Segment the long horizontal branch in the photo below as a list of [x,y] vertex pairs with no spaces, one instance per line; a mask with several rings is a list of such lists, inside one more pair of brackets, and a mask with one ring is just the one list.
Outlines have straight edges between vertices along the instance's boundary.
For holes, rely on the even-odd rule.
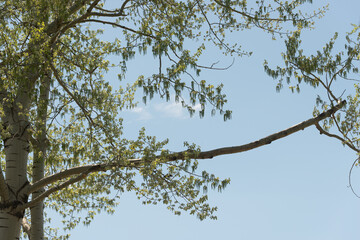
[[[168,161],[182,160],[187,158],[200,159],[209,159],[217,156],[238,153],[247,151],[269,144],[274,141],[282,138],[316,124],[324,119],[329,117],[343,107],[346,103],[345,99],[337,105],[315,117],[302,122],[289,128],[279,132],[250,143],[238,146],[220,148],[202,152],[186,151],[179,152],[167,155],[166,157]],[[95,164],[76,167],[51,175],[40,180],[31,185],[27,193],[29,194],[52,183],[72,176],[81,174],[86,172],[87,174],[93,172],[106,171],[114,167],[136,167],[141,165],[144,163],[144,159],[140,158],[141,159],[130,159],[124,163],[117,163]]]
[[[269,144],[274,141],[280,139],[311,126],[315,124],[324,119],[329,117],[344,106],[346,104],[346,100],[344,100],[338,104],[327,111],[322,113],[316,117],[307,120],[293,126],[289,128],[273,134],[253,142],[239,146],[227,147],[215,149],[209,151],[205,151],[198,153],[194,152],[184,151],[172,154],[168,156],[169,161],[173,161],[180,160],[186,158],[206,159],[210,159],[217,156],[238,153],[247,151]],[[139,162],[143,162],[143,159],[134,159],[129,162],[135,164]]]

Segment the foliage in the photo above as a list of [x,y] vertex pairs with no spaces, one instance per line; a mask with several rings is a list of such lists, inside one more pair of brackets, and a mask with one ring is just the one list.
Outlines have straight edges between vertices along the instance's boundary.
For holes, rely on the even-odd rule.
[[[301,29],[313,27],[313,18],[322,16],[324,9],[309,15],[303,15],[299,9],[306,0],[280,1],[257,1],[251,4],[246,1],[158,0],[128,0],[118,3],[95,0],[50,0],[7,0],[0,3],[0,23],[2,28],[0,38],[0,79],[2,141],[9,138],[9,130],[4,120],[4,106],[18,107],[29,123],[29,138],[32,157],[28,164],[29,181],[35,184],[38,180],[32,180],[35,159],[42,159],[45,163],[45,176],[55,175],[81,166],[96,165],[100,170],[67,175],[49,182],[44,190],[50,194],[45,199],[46,207],[57,211],[64,219],[65,229],[70,230],[81,222],[87,226],[99,211],[113,213],[121,193],[133,190],[144,204],[163,204],[177,216],[185,210],[202,220],[208,217],[215,219],[215,208],[206,203],[208,187],[222,191],[231,180],[222,180],[204,171],[200,175],[196,171],[198,163],[186,155],[183,160],[169,161],[172,152],[166,149],[167,140],[160,141],[141,130],[137,139],[124,139],[121,111],[137,106],[133,95],[139,87],[144,91],[143,101],[148,102],[155,94],[168,101],[172,95],[193,116],[196,104],[202,105],[199,114],[202,118],[210,105],[211,114],[220,113],[227,121],[231,116],[231,111],[224,108],[227,101],[220,82],[217,87],[205,80],[199,80],[202,69],[216,69],[212,66],[203,66],[198,62],[208,45],[214,45],[226,55],[238,56],[247,55],[237,43],[232,43],[228,37],[234,31],[244,31],[255,27],[266,31],[273,37],[290,35],[286,43],[287,51],[284,55],[285,67],[272,70],[266,66],[266,70],[272,77],[295,77],[299,83],[304,82],[316,87],[322,84],[332,96],[330,89],[332,81],[339,77],[346,78],[349,71],[358,71],[351,63],[359,58],[357,40],[349,43],[346,61],[342,60],[343,52],[332,58],[331,51],[336,37],[316,56],[305,57],[299,48]],[[156,60],[157,70],[150,76],[140,75],[135,82],[124,84],[118,89],[113,89],[113,80],[105,77],[110,68],[119,68],[119,80],[126,81],[127,62],[140,54],[151,54]],[[337,124],[344,135],[354,134],[349,143],[357,142],[358,127],[357,120],[358,97],[349,98],[347,115],[343,121],[333,119],[329,124]],[[97,28],[100,23],[116,28],[114,39],[107,41],[102,38],[103,30]],[[28,107],[18,103],[19,94],[29,94],[30,103]],[[193,153],[201,152],[199,147],[186,143],[184,147]],[[331,80],[328,84],[316,77],[315,73],[324,74]],[[142,159],[142,164],[132,164],[132,159]],[[80,218],[78,212],[87,211],[87,216]],[[117,62],[110,62],[109,56],[116,56]],[[330,102],[341,99],[331,96]],[[4,148],[1,144],[1,154],[4,155]]]
[[[274,78],[279,80],[277,87],[278,92],[283,86],[284,78],[288,84],[292,84],[289,88],[293,91],[300,92],[300,86],[303,82],[315,88],[319,87],[323,88],[326,92],[328,99],[324,100],[319,95],[316,100],[317,105],[321,107],[322,110],[326,110],[342,100],[344,92],[340,94],[335,94],[333,90],[334,81],[358,81],[358,74],[359,70],[358,63],[360,59],[360,39],[359,26],[353,25],[353,30],[346,35],[347,44],[345,44],[344,50],[334,53],[334,49],[335,43],[338,37],[338,33],[335,33],[333,38],[323,47],[322,51],[317,51],[317,53],[309,56],[304,55],[304,50],[300,48],[301,44],[301,35],[300,31],[296,31],[285,41],[287,50],[283,55],[285,67],[278,67],[274,70],[270,68],[266,61],[264,66],[267,73]],[[354,84],[354,93],[347,96],[347,107],[337,114],[323,121],[323,127],[317,126],[321,133],[339,140],[357,153],[359,153],[359,126],[358,122],[359,114],[359,88],[358,84]],[[318,115],[320,111],[315,108],[314,115]],[[330,129],[333,129],[334,133],[329,133]],[[291,82],[294,77],[296,83]]]

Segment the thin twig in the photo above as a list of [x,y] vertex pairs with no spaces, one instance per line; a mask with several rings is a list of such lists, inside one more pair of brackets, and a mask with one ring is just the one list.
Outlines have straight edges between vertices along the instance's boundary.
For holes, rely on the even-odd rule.
[[[119,11],[113,11],[97,7],[94,8],[104,12],[99,12],[92,12],[91,11],[90,16],[109,17],[116,17],[127,16],[124,14],[124,10],[126,6],[126,4],[131,0],[125,0],[122,5]],[[104,13],[105,12],[107,13]]]
[[318,123],[319,122],[315,123],[316,128],[319,130],[320,134],[323,134],[330,137],[335,138],[341,141],[342,143],[347,145],[348,147],[357,152],[359,152],[360,150],[356,148],[355,147],[354,145],[349,143],[349,141],[345,140],[346,139],[340,137],[340,136],[333,134],[331,134],[325,131]]
[[85,108],[74,95],[67,87],[66,84],[62,81],[60,76],[58,72],[52,63],[49,63],[51,69],[54,74],[55,78],[62,88],[66,91],[79,107],[82,111],[87,119],[91,125],[95,125],[95,124],[92,119],[89,113],[88,112]]
[[353,169],[356,163],[359,162],[359,158],[357,158],[353,163],[349,172],[348,180],[349,182],[349,186],[353,193],[356,197],[360,198],[360,197],[355,191],[352,186],[351,178],[352,172]]
[[78,22],[81,23],[90,22],[94,22],[103,24],[107,25],[111,25],[115,27],[118,27],[131,32],[135,33],[139,35],[145,36],[150,38],[155,39],[157,40],[158,38],[152,35],[146,33],[140,32],[125,26],[112,22],[106,21],[95,19],[85,19],[85,20]]

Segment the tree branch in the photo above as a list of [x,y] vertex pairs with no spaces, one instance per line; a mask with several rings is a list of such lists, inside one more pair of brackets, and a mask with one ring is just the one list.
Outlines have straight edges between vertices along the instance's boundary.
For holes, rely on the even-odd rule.
[[92,172],[90,168],[89,170],[86,171],[73,178],[72,178],[57,186],[53,187],[41,194],[37,197],[31,201],[22,205],[21,205],[14,210],[14,212],[19,212],[23,211],[27,208],[30,208],[34,206],[43,200],[51,194],[55,192],[65,188],[72,184],[73,184],[82,180],[85,179],[88,174]]
[[141,32],[135,30],[125,26],[112,22],[106,21],[95,19],[86,19],[82,21],[79,22],[81,23],[90,22],[94,22],[108,25],[112,25],[112,26],[121,28],[134,33],[144,36],[154,39],[159,39],[155,37],[155,36]]
[[[63,19],[59,17],[60,18],[56,18],[53,22],[48,25],[46,30],[45,31],[48,35],[52,34],[56,32],[60,29]],[[67,13],[69,16],[75,13],[89,2],[91,1],[87,0],[79,0],[72,6],[71,6],[67,12]]]
[[90,5],[85,14],[84,14],[68,23],[67,25],[63,27],[59,33],[59,35],[61,35],[67,30],[71,28],[85,19],[90,16],[91,16],[92,11],[96,6],[99,2],[101,0],[96,0]]
[[[124,16],[123,12],[124,12],[126,5],[130,0],[125,0],[122,5],[118,13],[114,13],[112,14],[106,13],[92,12],[92,11],[95,7],[95,10],[97,5],[100,1],[101,0],[96,0],[92,3],[91,3],[85,14],[84,14],[68,23],[60,30],[60,27],[58,27],[59,32],[53,36],[51,42],[53,41],[61,35],[67,30],[73,27],[77,24],[81,23],[88,22],[87,18],[91,16],[104,17],[111,17]],[[115,23],[111,23],[112,26],[116,25],[119,27],[121,27],[130,31],[135,31]],[[109,22],[106,23],[109,24]],[[137,32],[136,32],[136,33],[140,34]]]
[[348,141],[343,138],[340,137],[340,136],[326,132],[318,123],[315,123],[316,128],[319,130],[320,134],[323,134],[329,137],[335,138],[341,141],[342,143],[347,145],[348,147],[357,152],[360,152],[360,150],[358,149],[352,144]]
[[[127,3],[131,1],[129,0],[125,0],[122,5],[119,11],[112,11],[100,8],[94,7],[97,9],[104,12],[94,12],[90,13],[90,16],[110,17],[114,17],[127,16],[124,13],[125,8]],[[107,13],[104,13],[105,12]]]
[[[183,151],[167,155],[166,159],[168,162],[187,159],[189,158],[198,159],[210,159],[217,156],[238,153],[247,151],[269,144],[273,141],[280,139],[311,126],[316,124],[320,121],[329,117],[345,105],[346,101],[344,100],[337,105],[315,117],[302,122],[289,128],[256,141],[246,144],[238,146],[228,147],[215,149],[198,153],[194,151]],[[82,166],[71,168],[44,178],[32,184],[26,193],[29,194],[50,184],[63,179],[76,175],[82,176],[84,174],[88,174],[92,172],[106,171],[114,167],[139,167],[145,163],[145,159],[141,158],[139,159],[130,159],[122,163],[118,163],[116,162],[112,163],[89,165]],[[157,156],[156,158],[161,158],[161,156]],[[49,189],[44,194],[50,191]],[[55,191],[60,189],[56,188]]]
[[311,79],[312,78],[307,75],[307,74],[311,75],[313,77],[312,79],[314,79],[320,83],[326,90],[327,92],[333,99],[334,100],[338,101],[338,99],[333,93],[330,89],[330,85],[327,86],[320,78],[313,73],[302,69],[299,65],[295,63],[290,61],[291,64],[298,69],[307,77]]
[[105,171],[109,168],[112,167],[108,164],[98,164],[94,165],[88,165],[71,168],[55,174],[51,175],[40,180],[31,185],[26,194],[30,194],[50,184],[63,179],[76,175],[86,172],[94,172]]
[[[338,104],[327,111],[322,113],[316,117],[309,119],[291,127],[287,129],[250,143],[238,146],[220,148],[208,151],[198,153],[194,152],[184,151],[172,154],[167,157],[169,161],[173,161],[180,160],[185,158],[206,159],[210,159],[217,156],[238,153],[247,151],[269,144],[274,141],[285,137],[289,135],[304,129],[313,125],[324,119],[329,117],[344,106],[346,104],[346,100],[344,100]],[[128,161],[132,164],[138,164],[144,161],[143,159],[133,159]]]
[[214,0],[214,2],[221,6],[230,10],[241,15],[242,16],[252,20],[259,21],[276,21],[280,22],[293,21],[293,19],[289,19],[273,18],[255,18],[255,16],[252,16],[244,12],[239,11],[229,6],[224,4],[217,0]]
[[82,111],[84,114],[86,118],[89,122],[90,124],[95,125],[95,124],[92,119],[90,115],[86,109],[85,108],[74,95],[67,87],[65,83],[62,81],[60,76],[58,72],[52,63],[49,60],[49,64],[51,69],[54,74],[55,78],[60,85],[70,96],[75,102]]

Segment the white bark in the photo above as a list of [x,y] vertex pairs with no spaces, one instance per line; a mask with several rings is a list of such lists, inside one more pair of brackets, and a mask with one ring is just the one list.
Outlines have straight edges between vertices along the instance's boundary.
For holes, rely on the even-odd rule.
[[[28,142],[24,141],[23,136],[19,136],[12,139],[8,139],[5,143],[6,165],[6,181],[9,187],[10,191],[10,201],[11,207],[16,207],[16,204],[21,204],[27,202],[26,196],[21,196],[17,194],[22,190],[27,183],[26,170],[27,161],[28,157],[28,149],[29,145]],[[0,233],[1,239],[8,240],[19,239],[20,231],[20,221],[23,216],[23,212],[17,212],[9,214],[9,211],[4,210],[0,211]]]
[[[34,147],[34,158],[32,170],[33,170],[33,182],[39,181],[44,178],[45,160],[46,153],[47,147],[46,130],[47,110],[50,87],[50,80],[51,82],[50,73],[44,77],[40,89],[40,102],[38,107],[37,116],[38,122],[35,127],[38,134],[36,137],[36,143]],[[44,239],[44,204],[43,200],[31,208],[31,222],[32,224],[30,232],[30,236],[31,240],[40,240]],[[45,191],[42,187],[36,191],[32,193],[32,200],[39,196]]]
[[24,211],[10,211],[27,202],[27,195],[23,194],[25,188],[28,184],[27,175],[27,165],[29,149],[29,140],[28,131],[29,123],[26,114],[22,114],[29,109],[29,98],[27,95],[26,89],[22,91],[20,89],[18,97],[11,105],[5,105],[4,107],[5,117],[2,118],[3,125],[7,127],[10,135],[8,139],[4,139],[5,159],[6,163],[5,176],[5,180],[9,190],[9,202],[6,203],[10,208],[0,210],[0,235],[1,239],[8,240],[19,239],[20,233],[20,223],[24,213]]
[[[26,172],[27,174],[26,166],[27,168],[28,150],[29,146],[28,142],[23,139],[14,137],[14,139],[10,139],[6,141],[5,145],[6,165],[6,181],[12,193],[10,194],[14,195],[24,186],[27,181]],[[21,129],[25,132],[26,130]],[[15,197],[17,196],[12,196]]]
[[5,212],[0,211],[0,239],[3,240],[17,240],[19,239],[20,231],[20,219],[17,217],[9,214]]
[[43,213],[44,205],[42,200],[41,202],[36,205],[35,207],[31,208],[31,220],[30,239],[33,240],[40,240],[44,239],[44,211]]
[[[33,240],[40,240],[44,239],[44,205],[43,201],[38,202],[35,206],[31,208],[31,222],[30,239]],[[44,176],[44,158],[41,156],[35,156],[34,159],[33,168],[33,172],[34,176],[33,177],[34,181],[36,181],[43,178]],[[32,199],[36,198],[38,196],[43,193],[43,189],[40,189],[33,193],[32,194]]]

